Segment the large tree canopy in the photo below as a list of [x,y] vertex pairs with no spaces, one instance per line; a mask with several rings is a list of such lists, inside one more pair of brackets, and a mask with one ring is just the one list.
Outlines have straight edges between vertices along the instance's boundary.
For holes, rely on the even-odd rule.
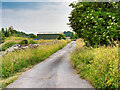
[[118,39],[120,27],[120,23],[119,12],[118,10],[120,9],[118,4],[120,3],[116,2],[98,2],[79,2],[77,3],[71,3],[70,5],[73,9],[69,17],[69,21],[70,21],[69,25],[72,27],[73,31],[75,31],[79,36],[79,37],[83,38],[87,46],[87,44],[88,44],[92,46],[105,45],[103,44],[107,45],[110,44],[114,44],[114,40],[115,41]]

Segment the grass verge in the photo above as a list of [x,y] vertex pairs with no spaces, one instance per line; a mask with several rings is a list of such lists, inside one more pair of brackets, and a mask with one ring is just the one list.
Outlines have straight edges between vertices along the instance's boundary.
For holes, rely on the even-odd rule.
[[73,67],[76,69],[79,74],[80,74],[81,78],[88,80],[94,87],[98,89],[98,88],[102,88],[106,89],[113,88],[113,89],[120,88],[120,83],[118,77],[119,79],[120,75],[118,72],[119,68],[118,67],[118,47],[109,47],[111,46],[106,47],[102,46],[98,48],[94,48],[80,47],[80,42],[82,45],[82,41],[80,40],[78,40],[77,43],[77,47],[75,51],[71,54],[71,58]]
[[[0,44],[0,51],[4,51],[10,47],[15,44],[22,44],[20,45],[25,44],[35,44],[48,43],[55,41],[55,39],[49,40],[38,40],[34,41],[33,39],[22,37],[10,37],[6,38],[4,43]],[[27,41],[27,43],[26,43],[23,41]]]
[[[30,48],[25,50],[21,50],[16,52],[14,52],[7,54],[3,57],[2,58],[2,81],[1,79],[2,83],[2,87],[6,87],[6,85],[7,85],[15,80],[17,79],[16,73],[21,72],[21,70],[24,71],[23,69],[37,64],[38,63],[44,60],[57,51],[61,49],[65,46],[67,46],[65,45],[71,41],[60,40],[59,42],[54,44],[48,45],[42,45],[39,47],[35,49],[30,49]],[[12,76],[14,77],[10,77]],[[15,78],[14,76],[16,76]]]

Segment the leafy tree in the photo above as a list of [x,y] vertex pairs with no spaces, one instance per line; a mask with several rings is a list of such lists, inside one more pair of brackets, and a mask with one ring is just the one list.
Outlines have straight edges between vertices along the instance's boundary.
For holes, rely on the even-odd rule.
[[72,27],[73,31],[75,31],[81,39],[82,38],[83,38],[87,46],[89,43],[89,45],[95,47],[93,46],[105,45],[114,44],[114,41],[118,39],[120,27],[119,25],[120,19],[118,16],[118,10],[120,10],[118,7],[118,3],[110,2],[80,2],[76,3],[71,3],[70,5],[73,9],[69,17],[69,21],[71,22],[68,24]]
[[29,34],[30,38],[36,38],[38,37],[34,34]]
[[75,39],[78,39],[79,38],[77,33],[75,33],[74,36]]
[[11,34],[12,37],[14,34],[14,29],[12,25],[11,27],[8,28],[10,29],[8,29]]
[[5,37],[9,37],[10,35],[9,29],[8,31],[6,27],[6,31],[2,32],[5,36]]
[[70,37],[70,39],[78,39],[79,38],[76,32],[74,35],[73,31]]
[[70,39],[74,39],[74,33],[72,31],[70,38]]
[[1,29],[2,33],[6,33],[5,32],[4,28]]
[[0,44],[4,42],[5,38],[4,32],[3,34],[1,30],[0,32]]
[[[21,32],[13,29],[12,25],[11,27],[10,27],[7,29],[8,28],[4,29],[6,28],[1,28],[0,33],[0,37],[1,35],[0,39],[0,43],[3,43],[6,37],[9,37],[14,35],[16,37],[26,37],[30,38],[28,37],[34,38],[38,37],[37,36],[33,34],[28,34],[21,31]],[[11,34],[12,34],[12,35],[11,36]]]
[[70,37],[72,32],[68,31],[64,31],[64,33],[66,37]]
[[65,34],[59,34],[57,38],[59,40],[63,39],[66,40]]

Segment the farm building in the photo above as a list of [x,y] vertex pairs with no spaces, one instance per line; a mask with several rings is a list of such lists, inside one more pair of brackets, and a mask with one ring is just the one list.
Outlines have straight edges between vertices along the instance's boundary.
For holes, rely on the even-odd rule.
[[37,40],[42,39],[56,39],[60,33],[58,31],[57,33],[55,32],[50,33],[52,32],[47,33],[49,32],[45,33],[41,33],[37,34]]

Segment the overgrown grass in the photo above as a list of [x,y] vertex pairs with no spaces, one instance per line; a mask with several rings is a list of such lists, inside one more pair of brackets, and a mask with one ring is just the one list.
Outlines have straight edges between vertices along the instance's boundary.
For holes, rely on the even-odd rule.
[[37,40],[37,43],[40,44],[45,42],[49,43],[55,41],[55,39],[46,40],[40,39],[42,40]]
[[23,68],[30,67],[28,66],[34,65],[42,61],[48,57],[52,54],[54,53],[65,46],[67,43],[67,41],[63,40],[59,41],[58,43],[49,45],[42,45],[39,47],[35,49],[29,49],[31,48],[24,50],[22,50],[6,54],[3,58],[2,56],[2,78],[6,78],[13,75],[18,72]]
[[5,39],[5,42],[10,41],[16,41],[16,43],[20,42],[22,40],[26,40],[24,39],[29,40],[29,38],[21,37],[9,37]]
[[19,43],[24,40],[27,40],[29,44],[33,44],[31,43],[35,44],[33,43],[37,44],[36,43],[40,44],[46,42],[48,43],[51,42],[55,41],[55,39],[46,40],[42,40],[44,39],[34,41],[33,39],[22,37],[10,37],[5,39],[5,43],[8,42],[12,41],[16,43]]
[[4,43],[0,44],[0,51],[4,51],[10,47],[15,44],[24,44],[26,43],[22,42],[26,40],[28,43],[26,44],[37,44],[38,43],[39,44],[47,42],[48,43],[55,41],[55,39],[49,40],[40,40],[34,41],[33,39],[22,37],[10,37],[6,38]]
[[[104,89],[113,88],[118,88],[120,83],[118,77],[120,77],[120,74],[118,72],[118,47],[109,47],[111,46],[106,47],[102,47],[102,46],[98,48],[94,48],[90,49],[91,48],[81,47],[77,46],[76,50],[72,53],[71,58],[73,66],[78,72],[82,78],[87,80],[91,82],[94,87],[98,89],[99,88],[106,88]],[[82,43],[81,40],[78,40],[77,43],[77,45],[81,45],[78,43]]]
[[14,45],[15,44],[17,44],[15,42],[11,41],[7,42],[5,44],[1,45],[0,46],[0,51],[4,51],[8,48]]

